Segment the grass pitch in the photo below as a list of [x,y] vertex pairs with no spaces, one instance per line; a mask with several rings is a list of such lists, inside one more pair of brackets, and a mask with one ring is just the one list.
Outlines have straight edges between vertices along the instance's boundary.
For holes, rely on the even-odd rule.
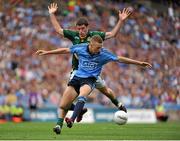
[[105,123],[83,124],[74,124],[74,125],[71,129],[67,128],[65,124],[61,133],[61,135],[56,135],[52,130],[54,123],[48,122],[25,122],[21,123],[10,123],[0,124],[0,140],[133,140],[180,140],[180,122],[169,122],[165,123],[149,124],[128,124],[119,126],[114,123]]

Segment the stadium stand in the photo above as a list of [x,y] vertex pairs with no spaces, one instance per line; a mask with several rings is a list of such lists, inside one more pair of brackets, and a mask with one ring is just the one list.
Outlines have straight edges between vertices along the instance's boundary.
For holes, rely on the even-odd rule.
[[[117,10],[129,6],[134,10],[133,13],[123,26],[120,32],[116,38],[104,42],[104,47],[108,48],[114,53],[136,59],[151,62],[154,68],[150,70],[145,70],[139,67],[112,63],[107,65],[104,69],[102,75],[108,86],[114,90],[119,100],[123,102],[128,108],[155,108],[158,104],[160,100],[165,107],[172,106],[176,106],[180,105],[180,60],[179,56],[180,50],[180,22],[179,17],[180,10],[178,7],[178,3],[174,2],[170,4],[162,0],[160,1],[161,5],[164,9],[160,10],[155,7],[160,4],[151,1],[142,3],[138,3],[137,1],[129,2],[117,0],[113,1],[106,0],[102,1],[79,1],[67,2],[64,1],[58,2],[59,8],[57,15],[59,21],[64,28],[73,28],[76,19],[81,16],[88,16],[90,23],[90,29],[95,30],[109,31],[115,24],[117,20]],[[43,57],[39,57],[34,54],[37,49],[52,49],[71,46],[70,42],[57,35],[54,30],[49,19],[47,6],[49,1],[41,1],[41,3],[35,1],[31,2],[29,0],[23,1],[10,0],[9,2],[1,1],[0,12],[0,25],[1,29],[0,34],[0,104],[0,118],[4,116],[3,107],[8,106],[14,106],[26,108],[31,107],[33,102],[36,108],[47,107],[56,107],[66,86],[71,68],[71,56],[65,55]],[[110,101],[105,97],[95,90],[88,100],[89,103],[100,104],[109,107],[113,107]]]

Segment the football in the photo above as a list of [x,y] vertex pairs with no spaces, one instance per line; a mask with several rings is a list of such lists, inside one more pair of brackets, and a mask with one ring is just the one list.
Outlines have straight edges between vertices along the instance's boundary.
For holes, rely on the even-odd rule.
[[127,120],[128,120],[128,116],[126,112],[120,110],[120,111],[115,112],[114,115],[113,119],[115,123],[121,125],[126,124]]

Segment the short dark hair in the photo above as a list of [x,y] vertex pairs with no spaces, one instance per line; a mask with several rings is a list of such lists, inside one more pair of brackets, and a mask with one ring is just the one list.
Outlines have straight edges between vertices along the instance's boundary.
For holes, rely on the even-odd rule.
[[80,26],[83,25],[88,26],[89,24],[87,18],[83,17],[82,17],[78,19],[76,23],[76,26]]
[[99,43],[103,43],[103,39],[98,35],[95,35],[91,37],[91,41],[94,41]]

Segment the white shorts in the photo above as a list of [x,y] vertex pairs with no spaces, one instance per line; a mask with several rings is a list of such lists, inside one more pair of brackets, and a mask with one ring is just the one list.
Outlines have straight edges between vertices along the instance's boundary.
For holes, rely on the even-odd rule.
[[[99,76],[98,77],[98,78],[95,83],[95,88],[99,89],[105,87],[105,85],[106,85],[104,80]],[[75,70],[71,72],[69,81],[74,77],[76,70]]]
[[99,76],[98,75],[98,79],[97,79],[95,84],[95,88],[98,89],[105,87],[105,85],[106,85],[104,80]]

